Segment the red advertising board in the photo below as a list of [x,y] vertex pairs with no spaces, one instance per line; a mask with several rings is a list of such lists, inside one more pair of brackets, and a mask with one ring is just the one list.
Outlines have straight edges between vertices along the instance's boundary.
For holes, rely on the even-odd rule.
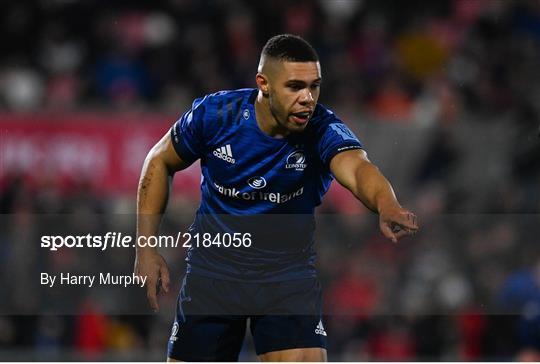
[[[20,175],[39,180],[58,180],[63,178],[88,183],[98,192],[135,194],[142,165],[146,155],[153,145],[167,132],[174,121],[175,117],[152,114],[124,114],[74,113],[57,115],[51,114],[0,114],[0,180],[4,180],[7,175]],[[175,177],[175,191],[197,196],[201,172],[198,163]]]

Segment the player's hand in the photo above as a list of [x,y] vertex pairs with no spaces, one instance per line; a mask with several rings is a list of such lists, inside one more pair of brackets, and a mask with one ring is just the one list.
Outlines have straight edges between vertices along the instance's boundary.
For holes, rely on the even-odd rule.
[[418,231],[419,227],[417,222],[417,218],[415,214],[399,206],[394,206],[386,209],[382,209],[379,214],[379,223],[380,229],[383,235],[395,243],[402,238],[409,235],[413,235]]
[[146,286],[147,298],[152,309],[155,313],[159,310],[159,306],[157,297],[160,290],[161,290],[168,294],[169,290],[170,280],[168,267],[164,258],[155,251],[142,251],[137,253],[135,261],[134,272],[137,276],[147,277],[146,282]]

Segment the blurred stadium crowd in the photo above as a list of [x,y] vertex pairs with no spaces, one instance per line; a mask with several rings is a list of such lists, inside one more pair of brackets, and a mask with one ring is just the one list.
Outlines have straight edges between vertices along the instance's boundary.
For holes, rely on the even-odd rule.
[[[384,241],[376,229],[376,220],[346,192],[335,185],[320,210],[317,245],[328,316],[329,360],[506,360],[515,358],[540,360],[540,250],[538,246],[540,195],[540,145],[538,135],[540,92],[540,3],[534,0],[358,1],[223,1],[169,0],[137,5],[126,0],[107,4],[106,9],[88,1],[14,1],[3,4],[0,16],[0,123],[23,113],[70,113],[75,121],[81,113],[98,110],[106,120],[126,111],[136,119],[138,112],[156,112],[177,115],[187,110],[193,97],[223,89],[252,87],[260,48],[271,35],[286,32],[302,35],[319,51],[323,72],[321,102],[336,111],[358,134],[370,156],[393,182],[403,204],[417,213],[424,229],[413,239],[396,246]],[[163,306],[171,315],[108,315],[98,310],[99,302],[83,302],[76,316],[0,315],[0,359],[162,360],[175,297],[168,297]],[[10,230],[0,235],[1,287],[12,287],[0,295],[14,306],[30,298],[28,266],[69,267],[70,258],[39,262],[40,256],[24,257],[10,243],[29,234],[43,213],[75,213],[83,226],[89,215],[134,212],[135,190],[108,196],[83,181],[37,181],[1,171],[0,213],[9,214]],[[167,225],[175,226],[175,218],[196,210],[198,195],[178,193],[173,199]],[[167,252],[169,262],[180,275],[183,251]],[[248,343],[241,358],[255,359]],[[13,269],[20,274],[17,284],[11,280]],[[127,256],[123,264],[131,264],[132,256]]]

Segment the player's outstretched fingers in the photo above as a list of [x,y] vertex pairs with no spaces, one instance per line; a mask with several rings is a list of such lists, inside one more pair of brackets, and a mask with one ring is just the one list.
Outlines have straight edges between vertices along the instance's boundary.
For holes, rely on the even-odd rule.
[[390,227],[387,223],[381,223],[380,225],[380,229],[384,236],[391,240],[392,242],[396,243],[397,241],[398,240]]
[[409,235],[413,235],[415,233],[411,230],[402,228],[402,229],[395,233],[396,239],[398,240],[404,237]]
[[169,291],[170,281],[169,271],[167,266],[165,262],[160,266],[159,275],[160,273],[160,277],[161,289],[166,293],[170,292]]
[[159,308],[157,297],[157,292],[156,287],[157,279],[154,277],[148,276],[146,287],[147,293],[147,298],[150,305],[150,306],[154,312],[158,312]]
[[417,219],[416,215],[413,213],[408,211],[403,213],[404,214],[404,218],[400,223],[403,227],[413,231],[418,230]]

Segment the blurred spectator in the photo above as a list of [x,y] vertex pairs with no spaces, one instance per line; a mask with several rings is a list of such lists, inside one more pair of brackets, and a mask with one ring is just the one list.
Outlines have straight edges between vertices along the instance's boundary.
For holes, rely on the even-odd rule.
[[30,68],[18,67],[8,69],[0,70],[0,94],[7,108],[14,111],[25,111],[35,109],[42,105],[44,94],[44,85],[42,77],[38,72]]
[[381,82],[381,85],[370,102],[370,110],[375,118],[382,120],[388,120],[398,122],[410,122],[412,118],[413,107],[413,100],[397,75],[393,74],[387,74]]
[[76,319],[75,328],[74,347],[85,355],[86,359],[95,359],[100,357],[106,349],[106,341],[109,319],[97,310],[92,303],[89,302],[82,307],[81,314]]
[[540,358],[540,262],[535,265],[525,270],[520,271],[510,275],[500,290],[499,299],[500,306],[505,312],[509,312],[520,315],[516,335],[519,340],[519,345],[520,351],[517,357],[526,358]]

